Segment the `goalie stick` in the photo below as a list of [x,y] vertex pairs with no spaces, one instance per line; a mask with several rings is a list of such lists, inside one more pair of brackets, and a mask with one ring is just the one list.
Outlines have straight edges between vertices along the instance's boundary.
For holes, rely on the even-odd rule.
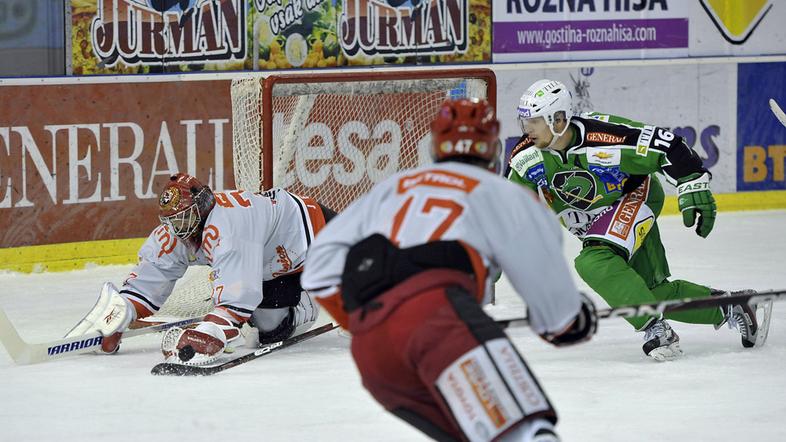
[[769,105],[773,113],[777,118],[780,122],[780,123],[786,127],[786,114],[774,99],[770,98],[769,101]]
[[[769,301],[781,300],[786,298],[786,289],[741,294],[734,294],[730,296],[715,296],[706,298],[694,299],[668,300],[655,303],[626,306],[597,310],[598,319],[618,317],[623,318],[646,316],[660,316],[661,314],[687,310],[719,307],[737,304],[746,304],[752,301],[763,304]],[[525,317],[499,320],[495,321],[504,328],[513,327],[525,327],[529,325],[529,319]]]
[[[0,340],[13,361],[17,364],[31,364],[45,362],[65,357],[94,351],[99,348],[103,340],[103,336],[98,332],[47,342],[31,344],[22,339],[15,328],[2,309],[0,309]],[[123,339],[162,331],[172,327],[188,325],[199,321],[202,317],[197,317],[166,323],[135,329],[130,329],[123,333]]]
[[206,376],[215,374],[225,370],[251,361],[277,350],[282,349],[323,334],[332,330],[339,326],[331,322],[320,327],[311,330],[305,333],[277,342],[266,345],[252,352],[247,354],[216,365],[208,366],[202,366],[171,363],[160,363],[152,368],[151,374],[156,375],[183,376]]

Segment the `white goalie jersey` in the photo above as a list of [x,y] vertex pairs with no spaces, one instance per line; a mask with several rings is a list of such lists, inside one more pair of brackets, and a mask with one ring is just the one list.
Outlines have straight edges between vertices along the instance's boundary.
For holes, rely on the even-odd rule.
[[177,280],[182,277],[190,265],[208,265],[212,267],[210,277],[213,287],[213,300],[216,307],[225,309],[241,322],[246,320],[263,299],[262,283],[278,276],[300,271],[308,248],[314,236],[313,213],[320,209],[314,201],[291,194],[282,189],[275,188],[259,194],[246,191],[232,191],[216,193],[216,205],[207,217],[199,250],[178,238],[163,224],[154,230],[140,249],[138,263],[124,282],[120,291],[121,295],[143,305],[153,312],[158,310],[171,293]]
[[580,307],[580,297],[562,253],[562,232],[552,213],[538,201],[534,193],[477,167],[450,161],[398,173],[375,186],[371,191],[352,204],[329,223],[311,247],[301,281],[303,287],[320,297],[333,296],[339,288],[346,256],[352,245],[375,233],[383,234],[400,247],[410,247],[436,240],[461,240],[477,251],[489,269],[488,275],[495,275],[501,267],[517,292],[528,305],[532,327],[538,333],[562,331],[575,317]]

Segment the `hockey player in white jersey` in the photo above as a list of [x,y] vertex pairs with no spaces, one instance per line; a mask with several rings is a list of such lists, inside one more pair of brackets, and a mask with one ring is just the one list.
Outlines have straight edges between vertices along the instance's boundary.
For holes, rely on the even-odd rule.
[[334,213],[312,199],[297,196],[277,187],[262,193],[232,191],[215,193],[192,176],[180,173],[171,177],[159,197],[160,224],[150,235],[140,250],[138,262],[118,292],[110,282],[105,285],[98,302],[87,316],[70,332],[69,336],[99,331],[105,336],[101,349],[108,354],[117,351],[122,333],[132,321],[152,315],[161,307],[171,293],[177,280],[182,277],[190,265],[211,265],[212,297],[216,307],[194,328],[169,330],[161,347],[168,361],[197,364],[210,362],[222,353],[227,344],[239,336],[241,325],[249,320],[258,329],[260,343],[275,342],[292,335],[297,327],[301,333],[314,323],[319,310],[307,292],[302,291],[299,278],[306,252],[315,235]]
[[560,346],[588,340],[597,328],[596,314],[592,303],[577,291],[562,254],[560,227],[534,194],[490,172],[498,172],[500,152],[499,123],[487,101],[463,100],[445,102],[431,126],[434,164],[400,172],[380,183],[331,221],[310,248],[301,282],[352,336],[352,353],[367,391],[389,411],[437,440],[472,440],[556,441],[556,412],[528,366],[502,330],[480,307],[490,293],[491,279],[501,268],[525,301],[533,330],[548,342]]

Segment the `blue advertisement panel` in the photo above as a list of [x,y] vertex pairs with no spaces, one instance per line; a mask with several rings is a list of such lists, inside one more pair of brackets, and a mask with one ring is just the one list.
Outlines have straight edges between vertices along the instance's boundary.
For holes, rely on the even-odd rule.
[[750,63],[740,64],[738,72],[737,137],[737,191],[786,189],[785,167],[786,163],[786,127],[782,125],[771,111],[768,102],[772,98],[783,107],[786,102],[786,63]]

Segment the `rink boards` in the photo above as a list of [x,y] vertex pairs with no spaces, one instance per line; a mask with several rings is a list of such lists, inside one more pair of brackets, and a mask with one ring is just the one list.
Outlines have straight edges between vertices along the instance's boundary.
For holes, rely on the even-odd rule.
[[[150,76],[0,80],[0,101],[11,104],[0,110],[0,157],[0,225],[6,226],[0,234],[0,268],[26,272],[83,268],[87,263],[114,264],[133,262],[142,239],[156,223],[154,178],[168,175],[169,169],[194,171],[216,189],[232,187],[231,109],[228,90],[233,73]],[[767,103],[770,97],[786,105],[786,57],[584,62],[494,65],[497,81],[498,112],[502,123],[502,137],[509,150],[520,136],[514,114],[521,92],[538,78],[555,78],[570,87],[578,111],[595,110],[670,128],[698,152],[713,175],[712,187],[721,211],[786,208],[786,130],[771,113]],[[677,214],[673,196],[668,199],[663,213]],[[673,187],[665,184],[666,192],[674,195]]]

